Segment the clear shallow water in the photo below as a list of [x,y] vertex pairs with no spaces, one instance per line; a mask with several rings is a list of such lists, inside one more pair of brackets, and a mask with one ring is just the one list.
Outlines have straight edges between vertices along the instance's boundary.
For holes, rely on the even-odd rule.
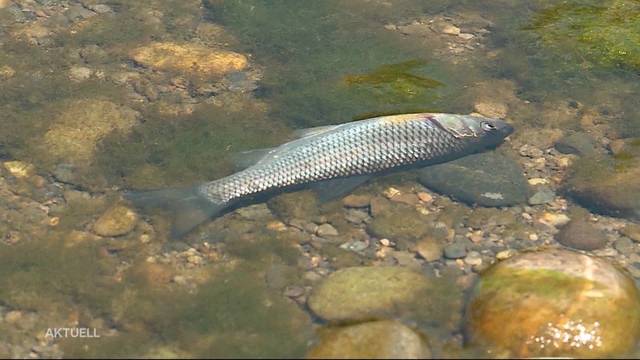
[[[640,136],[640,118],[636,109],[638,58],[637,2],[549,1],[424,1],[228,2],[98,1],[1,1],[0,18],[0,157],[5,164],[21,160],[24,176],[11,165],[3,167],[1,195],[0,304],[5,321],[0,322],[0,356],[79,356],[303,356],[317,338],[315,330],[326,323],[311,313],[305,301],[327,274],[348,266],[394,264],[418,268],[433,282],[431,294],[395,316],[429,336],[433,352],[441,357],[475,353],[462,346],[461,322],[465,292],[476,277],[472,261],[444,259],[428,262],[416,255],[415,245],[438,228],[421,229],[422,224],[444,223],[443,246],[480,228],[485,239],[468,245],[487,265],[501,251],[557,244],[553,231],[519,219],[523,211],[536,218],[547,212],[573,214],[577,201],[561,192],[570,171],[558,165],[536,163],[527,146],[548,151],[558,139],[574,130],[592,137],[597,152],[583,159],[582,174],[620,174],[613,186],[634,193],[627,176],[637,170],[635,137]],[[350,121],[378,115],[424,111],[466,113],[474,111],[504,115],[518,129],[503,151],[518,159],[528,179],[549,179],[560,200],[530,208],[523,204],[487,213],[432,192],[433,203],[415,199],[425,189],[407,173],[379,180],[357,191],[361,196],[380,197],[392,187],[414,198],[390,202],[382,213],[409,214],[385,219],[380,215],[348,212],[340,201],[320,205],[306,192],[277,197],[264,207],[214,220],[180,242],[167,240],[168,219],[157,214],[134,220],[130,229],[114,235],[96,228],[96,221],[119,200],[121,189],[144,189],[187,185],[233,173],[232,155],[239,151],[283,143],[295,129]],[[135,51],[152,43],[167,43],[230,51],[246,56],[247,64],[233,71],[216,70],[206,74],[204,65],[167,67],[136,58]],[[633,268],[635,248],[625,251],[614,246],[622,236],[619,230],[635,219],[615,206],[600,208],[584,198],[582,204],[594,214],[613,212],[621,218],[602,218],[614,259]],[[46,339],[46,328],[75,326],[95,329],[104,336],[98,339]],[[339,234],[326,240],[315,239],[313,225],[331,224]],[[630,138],[628,147],[610,156],[611,142]],[[508,218],[503,225],[484,225],[483,219],[499,215]],[[412,207],[417,204],[427,210],[424,219]],[[401,218],[422,219],[399,225]],[[379,245],[385,237],[395,245]]]

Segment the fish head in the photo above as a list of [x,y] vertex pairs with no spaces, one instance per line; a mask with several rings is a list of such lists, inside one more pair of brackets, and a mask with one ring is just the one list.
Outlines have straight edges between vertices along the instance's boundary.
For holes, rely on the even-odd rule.
[[434,114],[433,118],[439,126],[450,133],[455,137],[474,147],[478,147],[483,149],[496,147],[502,143],[506,137],[513,133],[514,128],[504,120],[473,115],[443,114]]

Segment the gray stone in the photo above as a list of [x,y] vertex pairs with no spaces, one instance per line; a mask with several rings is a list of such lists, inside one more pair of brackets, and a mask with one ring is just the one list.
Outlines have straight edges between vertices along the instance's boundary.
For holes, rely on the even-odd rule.
[[464,241],[456,241],[444,247],[444,256],[449,259],[455,259],[464,258],[467,254],[467,247]]
[[582,132],[577,132],[564,137],[558,141],[555,145],[556,150],[562,153],[567,154],[574,154],[582,156],[585,155],[593,155],[596,151],[595,143],[593,139],[588,135]]
[[475,204],[483,206],[508,206],[527,202],[529,193],[528,184],[518,163],[514,160],[496,151],[471,155],[446,163],[427,167],[420,171],[419,180],[422,184],[433,190],[452,197],[469,204]]
[[528,203],[531,205],[540,205],[549,203],[553,201],[555,197],[555,192],[551,189],[547,187],[540,187],[534,194],[534,195],[529,198]]

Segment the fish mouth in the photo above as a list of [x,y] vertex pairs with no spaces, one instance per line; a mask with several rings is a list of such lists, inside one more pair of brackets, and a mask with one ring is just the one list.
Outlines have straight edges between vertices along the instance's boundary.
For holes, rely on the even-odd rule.
[[500,130],[501,132],[505,138],[512,134],[514,132],[515,128],[511,125],[507,123],[504,123],[503,127]]

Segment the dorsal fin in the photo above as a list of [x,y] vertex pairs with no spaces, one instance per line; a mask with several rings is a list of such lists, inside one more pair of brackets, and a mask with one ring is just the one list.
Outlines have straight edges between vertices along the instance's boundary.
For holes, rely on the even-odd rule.
[[293,133],[296,138],[303,138],[312,136],[324,133],[334,129],[340,126],[341,125],[329,125],[325,126],[321,126],[309,128],[295,130]]
[[269,155],[276,151],[276,148],[266,148],[262,149],[257,149],[239,152],[240,153],[233,154],[231,158],[235,168],[237,172],[238,171],[245,169],[257,163]]

